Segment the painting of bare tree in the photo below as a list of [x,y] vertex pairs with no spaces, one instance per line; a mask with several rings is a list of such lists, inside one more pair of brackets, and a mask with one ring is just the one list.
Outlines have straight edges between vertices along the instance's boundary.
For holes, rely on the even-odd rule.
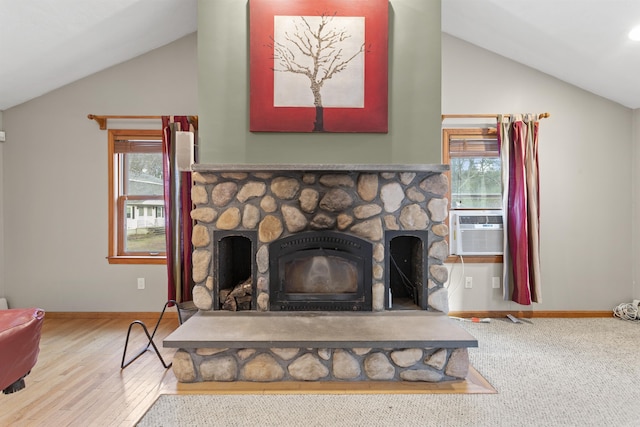
[[251,91],[250,96],[250,131],[307,132],[387,132],[387,0],[318,0],[314,1],[250,0]]

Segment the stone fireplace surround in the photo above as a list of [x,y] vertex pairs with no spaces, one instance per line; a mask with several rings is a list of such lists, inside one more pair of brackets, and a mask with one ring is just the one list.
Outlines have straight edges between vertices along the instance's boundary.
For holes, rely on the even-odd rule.
[[[468,368],[467,347],[477,346],[477,341],[447,318],[448,307],[446,287],[447,271],[443,264],[448,254],[446,216],[448,183],[445,165],[303,165],[231,164],[211,165],[194,164],[192,198],[195,207],[190,215],[196,223],[193,230],[193,300],[199,312],[165,340],[164,346],[178,348],[173,365],[178,381],[304,381],[367,380],[442,381],[465,378]],[[340,312],[330,316],[325,313],[270,311],[269,245],[281,238],[305,232],[322,230],[349,234],[372,244],[371,299],[371,311],[367,313]],[[221,235],[249,238],[244,250],[234,252],[232,258],[248,258],[239,263],[252,282],[251,310],[224,313],[220,308],[219,292],[234,285],[220,282],[229,279],[219,274],[231,260],[220,260],[218,243]],[[410,311],[395,305],[389,252],[392,238],[417,235],[426,236],[426,241],[419,240],[412,256],[416,297]],[[275,324],[288,324],[283,336],[275,337],[268,329]],[[318,339],[313,327],[333,331],[333,339]],[[441,331],[430,330],[430,325],[449,330],[450,339],[443,339]],[[373,331],[363,323],[384,325]],[[356,332],[361,339],[343,337]],[[233,332],[219,328],[235,328]],[[298,337],[293,342],[288,336]]]

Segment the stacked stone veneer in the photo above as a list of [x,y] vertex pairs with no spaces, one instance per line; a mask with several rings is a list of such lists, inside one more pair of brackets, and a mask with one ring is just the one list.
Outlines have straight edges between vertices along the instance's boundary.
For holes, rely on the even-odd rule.
[[385,230],[428,230],[428,310],[448,312],[447,291],[443,286],[449,275],[443,264],[448,254],[447,236],[448,228],[444,222],[448,214],[447,201],[448,179],[444,173],[427,171],[401,172],[271,171],[243,171],[207,172],[199,171],[193,173],[192,199],[195,206],[190,215],[196,221],[192,236],[194,250],[192,255],[194,288],[193,293],[194,303],[199,310],[212,310],[214,285],[213,264],[213,233],[220,230],[255,230],[258,237],[256,258],[257,275],[255,279],[256,309],[263,312],[269,310],[269,244],[279,238],[307,230],[332,230],[353,234],[373,243],[372,301],[373,311],[383,311],[385,307]]
[[467,376],[469,367],[468,352],[466,348],[450,349],[424,349],[416,348],[392,350],[386,349],[355,348],[349,349],[320,349],[286,348],[256,349],[180,349],[175,355],[173,362],[173,370],[179,382],[224,381],[254,381],[258,382],[293,381],[410,381],[437,382],[463,379]]
[[[446,218],[448,214],[448,180],[443,170],[430,171],[342,171],[200,170],[196,169],[193,175],[192,199],[195,206],[190,215],[196,222],[192,233],[193,255],[193,302],[199,310],[218,310],[213,305],[214,280],[213,267],[213,233],[220,230],[256,230],[258,239],[256,256],[257,276],[254,284],[258,311],[269,311],[269,244],[281,237],[308,230],[331,230],[354,234],[373,243],[372,304],[374,311],[385,311],[385,230],[428,230],[428,310],[448,313],[447,291],[443,286],[449,275],[443,264],[448,254]],[[179,382],[210,381],[285,381],[292,380],[315,381],[342,380],[350,381],[373,380],[438,382],[466,377],[469,365],[467,348],[387,348],[381,349],[343,348],[337,349],[301,348],[252,348],[248,341],[245,348],[183,348],[178,350],[173,361],[173,370]]]

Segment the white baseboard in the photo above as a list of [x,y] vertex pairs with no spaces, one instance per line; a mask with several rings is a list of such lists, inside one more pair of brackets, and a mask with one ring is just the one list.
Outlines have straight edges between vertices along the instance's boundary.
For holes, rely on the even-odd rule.
[[8,309],[8,306],[6,298],[0,298],[0,310],[4,310]]

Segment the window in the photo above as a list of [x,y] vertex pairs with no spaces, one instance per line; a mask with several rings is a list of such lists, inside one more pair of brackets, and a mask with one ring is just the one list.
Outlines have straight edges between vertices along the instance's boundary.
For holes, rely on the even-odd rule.
[[162,134],[160,130],[109,130],[109,254],[108,259],[110,263],[141,263],[158,264],[166,262],[166,252],[162,159]]
[[[501,165],[496,132],[495,128],[457,128],[453,129],[443,129],[443,163],[450,165],[449,177],[450,187],[448,196],[451,210],[462,209],[502,209],[502,194]],[[470,256],[464,259],[473,262],[502,262],[502,255],[497,256]]]

